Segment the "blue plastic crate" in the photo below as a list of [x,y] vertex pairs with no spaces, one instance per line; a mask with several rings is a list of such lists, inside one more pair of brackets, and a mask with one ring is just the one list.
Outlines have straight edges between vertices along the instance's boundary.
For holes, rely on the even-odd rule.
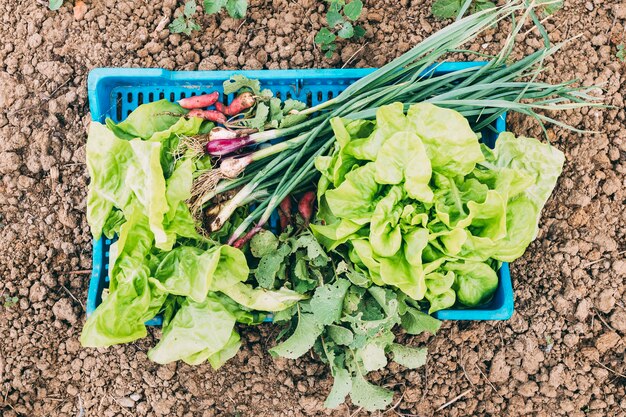
[[[172,71],[157,69],[96,68],[89,73],[88,82],[89,101],[92,120],[102,122],[108,117],[118,122],[124,119],[139,105],[165,98],[171,101],[216,90],[221,91],[223,81],[235,74],[241,74],[261,81],[263,87],[271,89],[278,97],[298,99],[311,106],[335,97],[353,82],[375,70],[373,69],[314,69],[292,70],[228,71]],[[510,318],[513,312],[513,292],[508,263],[503,263],[498,273],[499,285],[494,297],[490,303],[474,309],[453,309],[438,311],[434,315],[441,320],[505,320]],[[109,248],[112,242],[104,237],[93,242],[93,265],[86,307],[88,316],[101,303],[103,290],[108,287]],[[481,62],[465,62],[461,63],[443,63],[433,68],[434,75],[485,64]],[[493,146],[497,135],[492,130],[484,130],[483,139],[488,146]],[[505,119],[504,115],[494,122],[495,131],[501,132],[505,130]],[[147,325],[161,325],[161,317],[155,317]]]

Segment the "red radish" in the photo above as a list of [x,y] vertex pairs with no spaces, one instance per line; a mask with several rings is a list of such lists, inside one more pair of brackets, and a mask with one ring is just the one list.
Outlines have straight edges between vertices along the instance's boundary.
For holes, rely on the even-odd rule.
[[204,108],[212,105],[216,103],[219,98],[219,92],[211,92],[213,93],[196,96],[185,98],[178,101],[178,104],[182,107],[186,109],[195,109]]
[[248,92],[245,92],[236,97],[228,106],[226,106],[220,102],[216,103],[215,104],[217,110],[229,116],[234,116],[241,113],[254,105],[256,101],[253,94]]
[[216,110],[221,112],[222,113],[227,114],[228,108],[229,107],[225,105],[221,102],[216,102],[215,105]]
[[287,195],[280,204],[278,209],[278,213],[280,221],[281,230],[285,230],[291,222],[292,202],[291,196]]
[[196,117],[204,119],[210,121],[218,123],[226,123],[227,120],[225,115],[218,111],[212,110],[208,110],[192,109],[187,115],[187,117]]
[[233,243],[232,244],[233,247],[240,249],[247,243],[261,230],[261,226],[258,225],[254,227],[247,233],[241,238],[237,240]]
[[298,204],[298,211],[301,215],[305,221],[305,225],[308,226],[313,212],[313,207],[316,197],[316,193],[313,191],[307,191],[301,198]]

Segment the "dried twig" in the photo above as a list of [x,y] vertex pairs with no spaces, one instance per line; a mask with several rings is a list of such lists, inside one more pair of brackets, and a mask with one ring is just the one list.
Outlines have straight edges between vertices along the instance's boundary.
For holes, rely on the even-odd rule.
[[342,69],[346,67],[358,53],[362,51],[368,44],[368,42],[364,43],[359,49],[352,54],[347,61],[343,64]]
[[594,306],[594,310],[595,314],[599,319],[609,330],[614,331],[615,331],[604,319],[600,314]]
[[594,359],[594,363],[595,362],[602,367],[608,371],[622,378],[626,378],[626,375],[625,375],[610,368],[603,364],[597,360]]
[[80,305],[83,311],[85,311],[85,307],[83,303],[76,298],[64,285],[61,285],[64,290],[70,295],[70,297]]
[[492,383],[484,373],[480,367],[476,364],[475,365],[475,366],[483,377],[491,387],[494,391],[500,398],[504,399],[502,395],[500,394]]
[[351,414],[350,413],[350,417],[354,417],[361,411],[363,407],[359,407],[358,409]]
[[402,392],[401,396],[400,397],[396,403],[391,407],[383,412],[382,414],[385,414],[390,411],[394,411],[395,413],[395,410],[399,405],[405,396],[406,390],[406,385],[403,383],[402,383],[398,385],[401,385],[405,387],[405,388]]
[[[463,371],[465,377],[468,381],[472,387],[476,387],[475,386],[472,382],[467,373],[463,362],[460,362],[460,365]],[[462,354],[461,357],[463,356]]]
[[438,408],[435,412],[438,412],[446,408],[457,401],[465,396],[473,390],[471,389],[467,389],[467,390],[463,392]]
[[68,275],[84,275],[91,274],[92,271],[87,269],[83,269],[85,270],[76,270],[67,272]]
[[82,397],[81,397],[79,393],[78,398],[79,403],[78,406],[78,413],[77,417],[84,417],[85,411],[83,405]]
[[[42,98],[41,101],[46,102],[52,99],[55,93],[68,84],[72,79],[72,77],[70,77],[49,94],[49,95]],[[18,114],[35,108],[40,106],[41,104],[40,102],[35,105],[30,106],[21,108],[11,112],[12,115]]]
[[[586,268],[590,266],[594,265],[605,260],[607,260],[611,258],[606,256],[597,260],[589,262],[583,265],[582,264],[582,268]],[[625,254],[626,254],[626,250],[623,251],[619,252],[618,251],[617,256],[619,256]]]

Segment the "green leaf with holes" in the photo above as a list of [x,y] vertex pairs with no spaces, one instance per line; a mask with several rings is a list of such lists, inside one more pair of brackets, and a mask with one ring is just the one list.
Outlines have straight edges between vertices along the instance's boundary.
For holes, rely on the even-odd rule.
[[219,13],[226,5],[227,0],[204,0],[204,10],[206,14],[212,14]]
[[196,1],[194,0],[190,0],[185,3],[185,4],[183,12],[184,16],[188,18],[193,16],[196,12]]
[[365,36],[366,30],[361,26],[354,26],[354,35],[352,35],[356,38],[360,38],[364,36]]
[[227,0],[226,9],[229,15],[233,18],[237,19],[241,19],[245,17],[247,9],[248,3],[247,5],[247,0]]
[[341,28],[338,32],[338,36],[342,38],[347,39],[351,38],[354,34],[354,29],[353,25],[349,22],[344,22]]
[[363,8],[363,4],[361,0],[352,0],[351,2],[345,5],[343,10],[346,17],[351,20],[356,21],[360,16]]
[[320,30],[316,35],[314,39],[315,43],[321,45],[328,45],[333,43],[336,39],[336,35],[331,32],[328,28],[325,27],[320,29]]
[[432,14],[437,18],[441,19],[445,19],[454,18],[458,13],[461,8],[462,4],[462,0],[436,0],[431,7]]
[[54,11],[59,9],[62,5],[63,4],[63,0],[49,0],[49,9]]
[[330,28],[335,28],[335,27],[343,24],[344,20],[340,13],[336,11],[329,11],[326,16],[327,23]]

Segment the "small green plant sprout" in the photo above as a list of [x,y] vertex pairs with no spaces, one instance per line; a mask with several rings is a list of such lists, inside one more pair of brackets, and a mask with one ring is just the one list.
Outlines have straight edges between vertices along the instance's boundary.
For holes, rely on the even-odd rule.
[[[457,20],[461,18],[468,12],[471,14],[495,7],[497,6],[493,1],[485,0],[436,0],[431,7],[431,12],[436,18],[443,19],[456,18]],[[563,7],[563,0],[537,0],[537,4],[541,4],[541,10],[544,15],[547,16],[551,15]]]
[[626,63],[626,45],[623,43],[622,43],[617,46],[617,51],[616,56],[620,62],[624,63],[625,61]]
[[436,0],[431,7],[431,12],[436,18],[443,19],[455,18],[459,19],[465,15],[468,11],[471,14],[491,8],[496,7],[494,2],[486,0]]
[[365,30],[362,26],[355,25],[361,14],[363,8],[363,4],[361,0],[352,0],[348,2],[345,0],[326,0],[329,4],[328,10],[326,15],[327,27],[322,27],[315,37],[314,41],[318,45],[327,58],[331,58],[337,47],[336,42],[337,38],[347,39],[356,38],[362,38],[365,34]]
[[4,308],[8,308],[12,307],[17,304],[18,300],[19,301],[18,297],[10,297],[9,295],[5,294],[4,294],[2,298],[2,304]]
[[241,19],[245,17],[248,5],[248,0],[204,0],[204,10],[206,14],[214,14],[219,13],[225,8],[230,17],[237,19]]
[[59,9],[62,5],[64,0],[49,0],[48,5],[49,9],[54,11]]
[[196,13],[196,0],[188,0],[185,4],[182,15],[181,14],[172,21],[169,26],[170,33],[183,33],[189,36],[193,31],[200,30],[201,28],[193,19]]

